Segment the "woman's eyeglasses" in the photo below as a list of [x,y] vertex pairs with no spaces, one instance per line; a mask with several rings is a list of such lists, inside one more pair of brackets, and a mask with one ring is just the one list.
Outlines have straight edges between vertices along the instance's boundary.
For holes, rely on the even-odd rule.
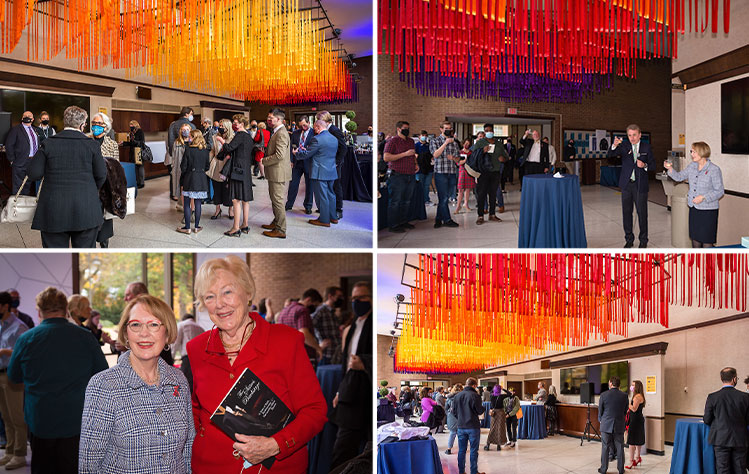
[[139,333],[146,327],[150,333],[154,333],[158,332],[163,325],[163,323],[154,321],[147,323],[143,323],[139,321],[132,321],[127,324],[128,329],[134,332]]
[[[217,327],[214,325],[210,331],[205,350],[206,353],[210,355],[234,357],[240,353],[242,346],[240,345],[239,349],[235,351],[226,351],[221,340],[220,333],[220,328],[217,332],[220,341],[224,350],[220,351],[211,350],[210,347],[211,339],[214,332],[213,330]],[[254,327],[254,321],[251,320],[247,325],[246,323],[243,333],[241,341],[245,341],[245,338],[248,328]]]

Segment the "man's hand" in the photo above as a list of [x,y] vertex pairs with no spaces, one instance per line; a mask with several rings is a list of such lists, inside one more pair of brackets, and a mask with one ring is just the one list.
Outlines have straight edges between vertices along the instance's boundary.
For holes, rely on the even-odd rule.
[[330,339],[324,339],[320,345],[321,349],[325,349],[331,346],[332,344],[332,340]]
[[550,168],[545,168],[544,171],[544,173],[548,173],[549,169]]
[[337,407],[338,401],[338,394],[337,392],[332,402],[332,404],[333,408]]
[[448,138],[446,138],[445,143],[448,144],[452,143],[454,142],[454,138],[452,137]]
[[614,140],[612,147],[612,149],[615,148],[620,145],[623,141],[621,137],[616,137]]
[[648,165],[646,163],[638,159],[637,162],[637,166],[640,168],[644,168]]
[[357,370],[364,371],[365,369],[362,359],[359,356],[355,355],[351,355],[348,366],[348,369],[353,370]]
[[403,157],[415,156],[416,154],[416,153],[415,149],[409,149],[403,153]]

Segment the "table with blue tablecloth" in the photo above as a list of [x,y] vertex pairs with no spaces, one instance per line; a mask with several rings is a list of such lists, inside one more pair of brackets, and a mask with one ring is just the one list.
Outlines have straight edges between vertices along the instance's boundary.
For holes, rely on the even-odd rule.
[[[408,221],[423,220],[427,219],[423,188],[420,183],[414,182],[413,187],[413,192],[408,215]],[[378,200],[378,231],[388,227],[388,188],[383,186],[380,190],[380,197]]]
[[518,424],[518,439],[528,439],[535,440],[545,438],[547,435],[545,415],[545,406],[542,404],[521,403],[521,408],[523,415]]
[[435,438],[430,437],[425,440],[400,441],[389,443],[378,444],[377,474],[442,474],[443,471]]
[[491,402],[487,401],[486,401],[482,403],[482,404],[484,408],[484,417],[481,421],[481,428],[490,428],[491,424],[491,417],[490,413],[491,409]]
[[712,446],[708,442],[709,427],[698,419],[677,419],[675,428],[674,441],[670,470],[670,474],[714,474],[716,471],[714,451]]
[[622,166],[600,166],[600,179],[599,184],[605,186],[618,187],[619,180],[621,172]]
[[579,180],[574,176],[565,176],[557,178],[547,174],[537,174],[524,177],[520,208],[518,244],[520,248],[586,248],[587,244]]
[[[308,443],[309,465],[308,474],[327,474],[330,470],[330,465],[332,458],[332,452],[337,433],[337,426],[329,421],[325,423],[322,431]],[[333,409],[332,404],[343,376],[342,368],[340,364],[332,364],[317,367],[317,377],[328,406],[327,416],[329,420]]]
[[377,421],[394,422],[396,413],[394,408],[387,398],[378,398],[377,415]]

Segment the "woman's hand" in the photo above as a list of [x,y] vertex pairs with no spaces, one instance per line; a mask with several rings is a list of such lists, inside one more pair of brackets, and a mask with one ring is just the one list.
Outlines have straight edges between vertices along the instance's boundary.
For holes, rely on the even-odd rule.
[[243,435],[236,432],[235,437],[239,441],[233,444],[233,448],[244,458],[253,465],[258,464],[264,460],[279,453],[280,449],[275,439],[268,437]]
[[704,200],[704,196],[702,195],[697,195],[693,200],[694,204],[699,204],[703,202]]

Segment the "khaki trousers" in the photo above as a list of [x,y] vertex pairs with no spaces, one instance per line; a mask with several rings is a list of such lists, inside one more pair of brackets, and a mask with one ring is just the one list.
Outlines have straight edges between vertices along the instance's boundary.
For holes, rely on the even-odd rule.
[[272,204],[274,219],[271,225],[275,226],[276,229],[286,233],[286,218],[285,203],[287,191],[286,192],[288,182],[282,182],[268,181],[270,199]]
[[7,371],[0,374],[0,410],[5,426],[7,443],[5,453],[11,455],[25,457],[27,453],[27,425],[25,424],[23,411],[24,393],[24,388],[23,384],[13,384],[8,380]]

